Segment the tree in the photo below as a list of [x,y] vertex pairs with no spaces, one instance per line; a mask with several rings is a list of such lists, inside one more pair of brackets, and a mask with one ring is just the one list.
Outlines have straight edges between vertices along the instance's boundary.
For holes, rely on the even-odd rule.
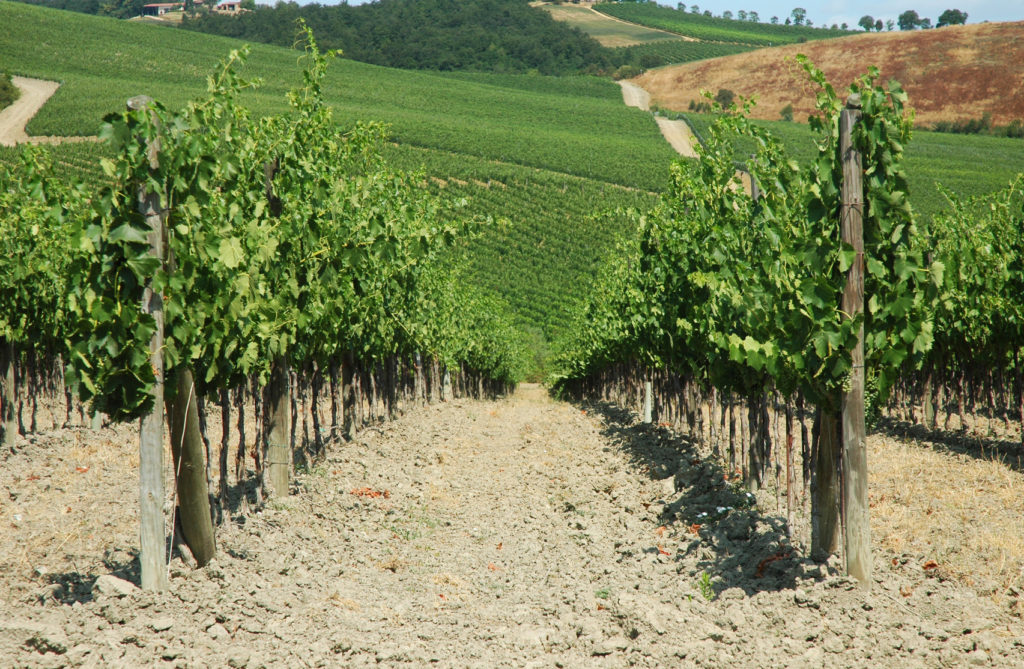
[[860,19],[857,24],[866,31],[870,31],[874,28],[875,20],[872,16],[868,15],[864,15]]
[[898,15],[898,25],[902,31],[916,30],[920,22],[920,18],[917,12],[913,10],[908,10]]
[[889,19],[885,21],[885,26],[887,30],[887,31],[891,31],[894,29],[895,25],[895,21],[893,19]]
[[923,29],[929,29],[932,27],[930,18],[923,18],[918,22],[918,26]]
[[797,7],[792,10],[791,15],[793,24],[798,26],[803,25],[806,19],[806,9]]
[[883,31],[882,30],[883,24],[881,19],[877,19],[875,23],[875,30],[879,32]]
[[845,22],[844,22],[840,25],[840,29],[844,31],[847,31],[849,28],[847,23]]
[[747,14],[748,21],[755,23],[758,23],[760,20],[758,11],[749,11]]
[[714,99],[724,110],[730,108],[733,104],[735,96],[734,92],[728,89],[720,88]]
[[947,9],[939,16],[936,25],[937,28],[953,25],[964,25],[967,19],[967,13],[957,9]]
[[773,25],[778,25],[779,21],[779,20],[778,16],[772,16],[769,22]]
[[700,9],[698,5],[694,4],[690,6],[690,12],[693,14],[698,14],[700,13]]
[[734,17],[731,11],[727,10],[722,13],[722,18],[730,20]]

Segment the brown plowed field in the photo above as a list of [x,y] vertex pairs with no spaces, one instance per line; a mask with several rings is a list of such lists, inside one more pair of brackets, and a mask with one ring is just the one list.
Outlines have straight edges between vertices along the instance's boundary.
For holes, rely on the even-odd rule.
[[1005,125],[1024,116],[1024,22],[959,26],[912,32],[874,33],[768,49],[650,71],[634,81],[651,93],[653,102],[663,107],[685,111],[691,100],[700,100],[700,91],[725,88],[744,96],[757,95],[758,103],[753,116],[774,120],[788,103],[793,105],[796,120],[802,120],[813,111],[814,91],[793,56],[803,52],[824,72],[839,92],[871,65],[879,66],[883,80],[897,79],[907,91],[919,125],[940,121],[978,118],[985,112],[991,113],[994,124]]

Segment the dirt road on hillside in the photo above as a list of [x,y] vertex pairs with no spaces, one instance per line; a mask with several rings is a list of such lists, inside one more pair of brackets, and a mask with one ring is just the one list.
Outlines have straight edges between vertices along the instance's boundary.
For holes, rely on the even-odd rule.
[[31,137],[25,132],[28,123],[58,89],[60,84],[56,82],[17,76],[12,76],[12,82],[21,92],[19,99],[6,108],[0,111],[0,146],[13,146],[23,143],[54,143],[84,141],[96,141],[96,137]]
[[[1019,619],[969,589],[935,577],[913,559],[876,550],[875,587],[867,594],[829,565],[817,565],[790,548],[771,491],[754,498],[724,482],[720,467],[664,428],[640,425],[620,410],[552,401],[538,385],[523,385],[513,397],[495,401],[458,400],[414,410],[394,423],[366,429],[351,443],[331,443],[326,460],[297,476],[293,494],[253,513],[231,508],[218,532],[218,557],[198,571],[173,560],[169,591],[144,594],[128,581],[138,582],[136,428],[53,430],[0,455],[0,526],[7,541],[0,543],[0,656],[13,666],[452,667],[708,667],[1021,666],[1024,643]],[[220,434],[215,411],[209,416],[211,434]]]
[[[680,120],[671,120],[658,116],[654,117],[664,137],[679,154],[685,157],[696,158],[697,154],[694,149],[694,145],[697,141],[687,123]],[[624,103],[628,106],[635,107],[645,111],[650,110],[650,94],[640,86],[627,81],[619,81],[623,96]]]

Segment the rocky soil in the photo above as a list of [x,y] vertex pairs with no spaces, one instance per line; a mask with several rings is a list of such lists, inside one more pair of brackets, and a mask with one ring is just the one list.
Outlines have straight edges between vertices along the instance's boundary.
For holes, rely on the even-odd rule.
[[918,556],[875,550],[875,582],[868,592],[837,572],[837,563],[816,565],[790,544],[772,492],[752,497],[726,482],[721,468],[665,428],[637,425],[632,416],[603,407],[552,402],[537,386],[524,386],[512,397],[494,402],[461,400],[413,411],[394,423],[362,431],[355,442],[331,445],[326,460],[297,476],[292,496],[272,500],[261,510],[229,509],[218,532],[218,558],[204,569],[192,569],[175,557],[168,591],[153,594],[137,589],[137,479],[133,430],[54,430],[0,456],[0,665],[20,667],[99,666],[671,667],[1023,666],[1024,624],[1011,608],[926,568]]

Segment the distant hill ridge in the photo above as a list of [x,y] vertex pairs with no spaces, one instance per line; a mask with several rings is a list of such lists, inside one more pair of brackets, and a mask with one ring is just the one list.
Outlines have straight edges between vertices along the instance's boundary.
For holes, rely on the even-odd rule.
[[1024,22],[975,24],[920,31],[871,33],[749,52],[706,61],[666,67],[648,72],[635,80],[652,94],[652,102],[666,108],[685,111],[691,101],[701,100],[700,91],[727,89],[738,95],[758,97],[754,117],[777,120],[783,107],[792,105],[796,120],[803,120],[813,111],[814,95],[792,57],[801,52],[825,72],[832,84],[841,90],[873,64],[880,69],[883,80],[897,79],[909,94],[910,105],[916,112],[916,123],[928,126],[937,122],[977,119],[987,112],[995,125],[1007,125],[1024,115]]

